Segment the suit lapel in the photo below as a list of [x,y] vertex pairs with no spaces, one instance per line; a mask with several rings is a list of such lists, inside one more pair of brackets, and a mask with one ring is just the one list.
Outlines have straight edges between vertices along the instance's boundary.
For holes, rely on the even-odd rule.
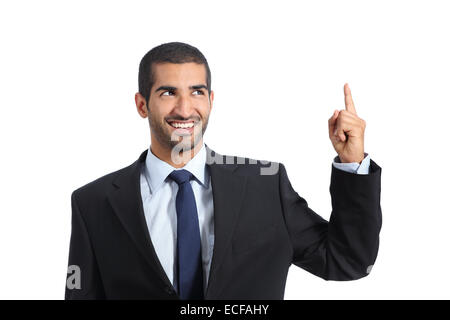
[[108,198],[116,215],[142,255],[161,280],[161,284],[162,288],[169,286],[173,287],[164,270],[158,258],[151,241],[146,222],[142,204],[140,185],[140,176],[141,168],[145,161],[148,149],[141,154],[137,161],[123,171],[113,182],[116,188],[108,194]]
[[231,268],[219,268],[223,263],[224,256],[230,244],[240,208],[245,194],[246,182],[246,177],[237,175],[233,172],[237,169],[237,164],[225,165],[223,156],[217,154],[207,147],[207,161],[210,171],[212,187],[214,208],[214,246],[208,285],[205,297],[207,299],[215,299],[219,294],[229,279]]
[[[210,171],[212,187],[214,208],[214,247],[208,284],[205,299],[212,299],[218,296],[225,285],[230,275],[226,272],[231,272],[230,268],[219,268],[222,264],[226,251],[230,244],[240,208],[245,194],[246,182],[246,177],[234,174],[238,164],[223,164],[226,158],[214,152],[206,146],[207,152],[207,165]],[[164,270],[158,258],[150,238],[142,204],[140,185],[140,171],[145,162],[148,149],[141,154],[137,161],[123,170],[114,181],[115,189],[108,194],[108,198],[115,213],[126,231],[133,240],[139,251],[161,280],[160,284],[163,289],[168,286],[173,287]]]

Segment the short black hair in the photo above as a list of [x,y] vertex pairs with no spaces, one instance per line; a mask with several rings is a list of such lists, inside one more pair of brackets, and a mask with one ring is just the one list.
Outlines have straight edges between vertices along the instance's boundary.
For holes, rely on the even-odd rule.
[[152,63],[162,63],[166,62],[178,64],[192,62],[205,65],[206,73],[206,83],[209,96],[211,92],[211,72],[207,61],[203,54],[197,48],[185,43],[179,42],[171,42],[169,43],[165,43],[155,47],[145,54],[140,63],[138,79],[139,92],[145,99],[148,103],[150,96],[151,89],[154,83],[152,68]]

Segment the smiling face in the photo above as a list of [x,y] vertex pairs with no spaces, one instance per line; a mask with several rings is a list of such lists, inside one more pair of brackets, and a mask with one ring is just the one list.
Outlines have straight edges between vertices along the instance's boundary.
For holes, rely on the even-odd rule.
[[[148,113],[151,135],[152,152],[159,150],[164,153],[171,152],[175,147],[187,151],[201,145],[203,133],[206,129],[213,100],[213,91],[209,97],[206,82],[206,67],[202,64],[190,62],[181,64],[167,63],[157,63],[152,66],[154,83],[152,87],[148,104]],[[143,117],[148,116],[144,109],[145,99],[137,93],[136,100],[138,111]]]

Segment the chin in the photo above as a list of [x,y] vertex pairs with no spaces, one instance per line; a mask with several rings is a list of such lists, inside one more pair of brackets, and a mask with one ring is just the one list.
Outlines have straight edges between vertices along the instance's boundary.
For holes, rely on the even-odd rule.
[[188,151],[194,148],[196,144],[194,144],[194,140],[193,142],[191,138],[190,141],[175,141],[169,140],[169,144],[171,149],[173,150],[175,149],[178,151]]

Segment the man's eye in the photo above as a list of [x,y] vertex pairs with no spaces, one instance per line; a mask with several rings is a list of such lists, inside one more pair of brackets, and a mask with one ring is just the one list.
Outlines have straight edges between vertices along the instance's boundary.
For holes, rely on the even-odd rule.
[[205,94],[202,92],[204,91],[199,90],[195,90],[197,91],[194,91],[194,93],[197,92],[201,95]]
[[171,95],[174,93],[171,91],[166,91],[161,94],[163,95]]

